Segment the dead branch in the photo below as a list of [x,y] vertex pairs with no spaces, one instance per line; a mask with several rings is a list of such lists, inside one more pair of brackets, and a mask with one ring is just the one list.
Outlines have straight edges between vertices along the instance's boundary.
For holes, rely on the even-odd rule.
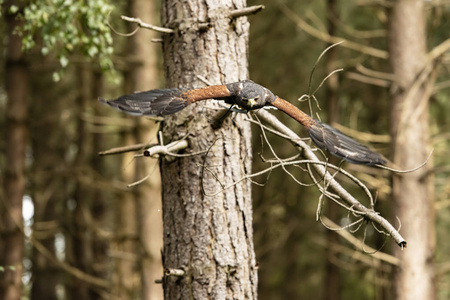
[[[139,18],[130,17],[122,15],[121,19],[128,22],[135,23],[138,25],[138,28],[130,33],[126,34],[122,34],[117,32],[110,26],[111,29],[118,34],[124,36],[129,36],[135,34],[139,28],[143,28],[152,30],[160,33],[167,34],[172,34],[176,31],[174,29],[157,26],[144,22]],[[247,7],[230,11],[228,17],[233,19],[258,13],[266,7],[263,5],[257,5],[255,6]],[[203,30],[207,29],[212,25],[208,22],[202,22],[198,24],[198,29]]]
[[185,275],[185,271],[181,269],[174,269],[166,268],[164,271],[164,276],[169,277],[167,276],[183,277]]
[[229,17],[233,19],[236,18],[245,16],[255,14],[259,12],[265,8],[265,6],[263,5],[255,5],[257,6],[252,6],[234,10],[230,12]]
[[321,31],[314,27],[309,24],[289,8],[284,4],[279,2],[279,7],[281,11],[301,29],[310,35],[325,42],[330,43],[335,43],[339,42],[344,41],[343,47],[362,53],[375,57],[383,59],[388,59],[388,55],[387,51],[382,50],[371,47],[347,40],[343,38],[329,35],[326,31]]
[[[144,156],[153,157],[157,155],[162,154],[177,155],[172,152],[175,152],[184,149],[188,147],[188,141],[184,139],[182,140],[175,141],[166,145],[155,145],[147,149],[143,152]],[[189,154],[187,155],[191,155],[193,154]]]
[[391,86],[391,82],[389,81],[384,80],[371,77],[361,74],[353,72],[349,72],[345,74],[348,79],[349,79],[357,81],[364,83],[373,85],[385,88],[387,88]]
[[166,28],[157,26],[143,22],[140,18],[136,18],[125,16],[121,16],[121,19],[125,21],[135,23],[141,28],[143,28],[153,30],[157,32],[167,34],[171,34],[175,32],[176,31],[170,28]]
[[361,6],[378,6],[388,8],[392,7],[392,3],[390,1],[382,0],[360,0],[356,2],[356,5]]
[[[341,231],[337,231],[338,234],[350,243],[356,247],[363,248],[364,248],[369,252],[373,252],[373,255],[370,256],[374,258],[388,263],[392,265],[399,265],[399,259],[391,255],[376,250],[365,244],[363,246],[362,242],[347,231],[343,230],[339,230]],[[323,217],[323,219],[324,223],[331,227],[338,227],[338,225],[333,222],[333,221],[326,217]]]
[[355,68],[356,68],[356,70],[360,72],[360,73],[369,77],[377,78],[378,79],[382,79],[386,81],[393,82],[395,79],[395,75],[391,73],[382,72],[373,70],[366,67],[361,64],[357,64]]
[[276,117],[264,110],[260,110],[256,113],[263,121],[271,125],[274,129],[279,131],[283,134],[289,136],[291,142],[302,150],[303,156],[307,159],[317,163],[312,164],[312,166],[319,175],[322,178],[326,181],[330,189],[344,202],[354,211],[368,220],[378,225],[386,231],[400,247],[405,248],[407,244],[403,237],[400,234],[388,221],[372,209],[367,208],[356,199],[336,181],[330,173],[326,169],[326,168],[313,152],[311,148],[295,133],[276,118]]
[[118,154],[129,152],[138,151],[147,148],[154,146],[152,145],[156,145],[158,144],[141,143],[139,144],[137,144],[126,146],[112,148],[108,150],[103,151],[98,153],[98,155],[103,156],[109,155]]

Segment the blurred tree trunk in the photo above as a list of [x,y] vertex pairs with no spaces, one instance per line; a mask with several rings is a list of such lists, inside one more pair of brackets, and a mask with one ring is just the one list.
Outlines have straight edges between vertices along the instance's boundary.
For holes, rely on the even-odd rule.
[[[163,188],[163,205],[164,239],[163,263],[165,270],[181,272],[183,276],[165,276],[164,281],[164,299],[255,299],[257,295],[257,276],[253,242],[251,183],[245,180],[226,190],[222,189],[250,172],[252,159],[250,124],[244,120],[245,116],[233,114],[226,120],[221,128],[214,130],[211,125],[212,118],[217,112],[209,108],[213,104],[203,102],[187,108],[173,116],[166,118],[162,127],[165,144],[185,137],[190,145],[184,154],[208,150],[207,154],[179,158],[161,157],[161,169]],[[227,15],[227,9],[245,8],[245,1],[189,1],[165,0],[162,5],[162,26],[178,28],[173,35],[164,35],[163,47],[164,63],[167,87],[205,86],[196,76],[203,76],[212,84],[233,82],[248,78],[248,23],[246,17],[239,18],[231,22]],[[201,29],[198,22],[212,22],[210,27]]]
[[[101,264],[106,259],[102,256],[106,254],[105,245],[99,238],[95,229],[102,227],[102,217],[104,213],[104,209],[101,197],[97,198],[99,195],[95,193],[89,183],[93,182],[91,170],[96,166],[92,159],[92,155],[94,147],[98,147],[99,140],[90,132],[88,124],[83,116],[89,111],[89,105],[95,97],[93,93],[100,83],[101,79],[95,80],[91,67],[87,65],[82,65],[77,66],[77,78],[79,82],[76,114],[77,120],[76,141],[78,150],[73,169],[75,170],[76,186],[73,198],[76,204],[73,214],[73,221],[70,262],[72,261],[73,266],[89,274],[96,275],[106,274],[102,270]],[[97,299],[101,297],[96,290],[92,289],[87,282],[75,278],[68,294],[74,299]],[[95,172],[101,172],[97,168]]]
[[[391,128],[393,152],[393,161],[402,169],[408,169],[416,167],[426,160],[430,150],[429,121],[428,103],[434,78],[429,74],[431,66],[426,64],[426,32],[424,1],[420,0],[400,0],[393,2],[390,11],[389,44],[390,60],[396,80],[392,90],[393,103],[391,117]],[[393,175],[393,195],[396,206],[395,214],[402,222],[402,234],[408,242],[408,248],[403,251],[396,246],[395,255],[402,261],[395,275],[395,285],[396,299],[435,299],[435,288],[433,280],[434,235],[433,189],[428,173],[431,167],[430,163],[423,168],[413,173]]]
[[[334,245],[338,245],[339,241],[338,234],[330,229],[326,231],[327,246],[325,252],[326,252],[325,269],[325,278],[324,299],[329,300],[337,300],[341,299],[340,294],[339,268],[332,261],[335,256],[339,255],[336,251]],[[328,78],[326,88],[326,99],[328,99],[328,124],[339,123],[338,95],[339,72]],[[336,28],[335,24],[339,19],[339,15],[338,0],[327,0],[327,27],[328,33],[332,36],[336,35],[337,28]],[[329,74],[337,69],[336,64],[338,47],[334,47],[327,51],[326,60],[326,68],[327,74]],[[339,217],[339,207],[330,199],[328,200],[326,214],[331,219],[336,221]],[[330,162],[333,164],[339,164],[339,160],[335,157],[330,157]]]
[[[124,193],[119,202],[118,213],[119,226],[122,238],[118,245],[121,251],[130,255],[136,259],[121,259],[118,264],[119,279],[122,289],[121,294],[136,298],[141,294],[142,299],[163,299],[162,286],[155,283],[155,279],[160,279],[163,273],[160,253],[162,246],[161,183],[156,159],[143,158],[133,161],[134,152],[130,152],[122,156],[123,168],[123,180],[129,184],[143,178],[151,171],[152,175],[143,183],[136,186]],[[125,92],[142,91],[158,87],[158,82],[156,60],[157,62],[156,44],[152,44],[151,39],[156,35],[150,30],[141,30],[128,39],[127,52],[128,68],[124,71],[125,85]],[[127,116],[135,125],[132,130],[125,131],[123,135],[124,144],[128,145],[156,141],[157,126],[153,122],[146,119]],[[155,14],[154,3],[150,1],[134,0],[129,2],[128,15],[137,16],[146,22],[154,24]],[[136,25],[129,23],[129,31],[133,30]]]
[[[115,275],[116,287],[115,291],[121,299],[134,299],[138,297],[140,292],[140,280],[138,252],[139,248],[138,237],[138,219],[136,218],[137,210],[136,196],[137,192],[131,189],[123,192],[120,196],[117,208],[116,223],[117,251],[118,249],[117,272]],[[134,152],[129,152],[122,156],[122,178],[126,183],[131,183],[136,180],[137,162],[133,162]],[[128,145],[137,144],[131,129],[127,129],[123,134],[123,144]]]
[[[86,273],[91,273],[91,267],[93,262],[91,244],[92,236],[89,227],[89,217],[90,211],[88,202],[90,198],[88,194],[87,188],[82,181],[83,168],[87,163],[89,159],[89,154],[91,151],[92,139],[89,139],[89,135],[87,131],[86,122],[80,117],[87,109],[88,101],[90,93],[89,87],[90,73],[86,66],[78,66],[77,75],[79,82],[79,95],[77,98],[77,108],[76,112],[77,116],[77,141],[78,151],[74,166],[75,167],[76,185],[74,196],[74,200],[76,204],[73,215],[73,234],[72,238],[73,256],[73,265]],[[73,287],[71,289],[70,295],[75,299],[91,299],[91,295],[89,292],[89,284],[80,280],[74,279]]]
[[[65,177],[60,176],[66,167],[65,158],[66,144],[67,146],[65,126],[62,122],[64,109],[63,98],[58,95],[55,89],[46,88],[53,84],[51,76],[47,76],[39,70],[33,78],[33,101],[30,107],[30,115],[35,116],[30,121],[30,132],[33,161],[32,173],[30,177],[33,202],[34,206],[33,227],[33,238],[38,241],[55,256],[55,235],[61,227],[59,216],[61,215],[61,207],[67,197],[64,185]],[[31,299],[35,300],[42,299],[57,299],[56,286],[60,278],[60,270],[35,248],[32,249],[32,278]],[[53,130],[58,127],[62,130]]]
[[[28,106],[26,99],[28,91],[28,67],[21,49],[22,45],[21,37],[13,32],[20,23],[15,14],[5,13],[7,32],[7,43],[5,51],[6,58],[5,73],[5,82],[7,99],[5,125],[6,129],[6,143],[5,168],[2,172],[4,177],[3,184],[4,189],[1,201],[2,208],[0,217],[1,249],[0,266],[4,267],[5,271],[0,273],[0,299],[9,300],[17,300],[21,298],[22,292],[22,280],[24,248],[24,237],[21,231],[23,226],[22,213],[22,204],[25,188],[25,155],[27,140],[27,126],[26,122]],[[4,5],[7,9],[13,4],[20,7],[16,1],[9,1]]]
[[[92,275],[108,280],[110,275],[110,240],[105,237],[102,233],[109,229],[108,219],[112,214],[113,210],[113,206],[109,204],[109,198],[103,189],[97,188],[91,186],[92,191],[92,207],[91,205],[92,219],[91,229],[93,232],[92,242],[93,256],[93,264]],[[92,145],[93,147],[91,155],[92,155],[89,165],[90,170],[101,175],[102,177],[106,177],[105,172],[106,171],[105,160],[96,154],[105,148],[104,134],[100,132],[91,133],[93,141]],[[91,76],[90,86],[91,94],[88,99],[89,103],[94,103],[93,108],[95,116],[101,116],[103,110],[94,100],[103,94],[103,73],[98,70],[91,70]],[[94,299],[104,299],[104,296],[99,293],[94,293]],[[91,181],[95,181],[95,177]],[[91,178],[95,176],[91,175]]]
[[[135,180],[141,179],[151,173],[151,175],[145,183],[138,186],[134,195],[136,197],[138,229],[138,236],[142,250],[139,267],[141,274],[141,297],[145,300],[154,300],[163,299],[163,293],[161,284],[155,284],[155,279],[160,279],[163,273],[161,257],[161,251],[163,247],[162,224],[161,179],[158,171],[159,167],[156,159],[148,159],[136,161]],[[130,54],[137,63],[129,72],[128,83],[129,91],[140,91],[158,88],[160,80],[157,63],[160,44],[151,43],[151,39],[158,36],[152,31],[148,30],[141,30],[130,38]],[[142,143],[156,141],[156,133],[159,126],[142,118],[134,118],[137,125],[133,134],[135,142]],[[156,23],[156,15],[155,2],[143,0],[133,0],[130,5],[131,15],[136,16],[152,24]]]

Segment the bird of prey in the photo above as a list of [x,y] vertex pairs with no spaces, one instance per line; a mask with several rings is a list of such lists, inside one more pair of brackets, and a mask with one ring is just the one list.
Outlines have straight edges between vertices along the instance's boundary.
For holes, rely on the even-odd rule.
[[351,163],[373,166],[387,164],[383,157],[329,125],[312,118],[291,103],[276,96],[268,89],[250,80],[246,80],[224,85],[217,85],[200,88],[182,88],[158,89],[126,95],[109,101],[99,97],[99,101],[119,110],[132,115],[149,116],[163,116],[173,114],[183,109],[190,104],[203,100],[212,99],[222,100],[232,106],[236,106],[243,111],[255,110],[268,106],[273,106],[285,113],[303,125],[314,143],[322,150],[327,150],[333,155]]

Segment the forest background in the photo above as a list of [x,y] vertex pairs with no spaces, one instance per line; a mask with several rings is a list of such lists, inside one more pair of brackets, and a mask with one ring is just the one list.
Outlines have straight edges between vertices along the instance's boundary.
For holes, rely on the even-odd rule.
[[[138,150],[118,155],[98,156],[99,152],[119,146],[156,143],[159,124],[153,120],[126,116],[98,103],[97,96],[111,98],[134,91],[165,87],[160,32],[136,28],[136,24],[120,20],[121,15],[141,18],[144,22],[159,26],[160,3],[142,0],[89,3],[54,1],[59,10],[41,10],[40,1],[25,20],[15,17],[28,5],[24,2],[4,1],[0,28],[3,38],[0,77],[0,179],[2,186],[0,194],[0,292],[7,299],[162,299],[162,264],[161,184],[157,158],[134,157]],[[421,265],[407,254],[419,248],[414,241],[425,245],[423,265],[414,279],[420,282],[433,282],[429,299],[448,299],[450,295],[450,244],[447,237],[450,220],[449,150],[450,72],[450,3],[444,1],[381,1],[251,1],[247,6],[264,4],[265,9],[247,18],[251,24],[248,53],[250,78],[307,111],[308,103],[296,101],[335,69],[344,69],[329,78],[315,94],[320,110],[312,103],[322,120],[365,143],[369,143],[387,158],[397,161],[394,155],[417,150],[414,141],[419,141],[425,154],[406,164],[408,168],[420,165],[433,149],[433,156],[416,184],[427,190],[427,196],[416,201],[404,190],[395,191],[394,185],[402,180],[385,170],[345,164],[344,168],[366,183],[376,198],[376,209],[397,227],[399,218],[409,246],[402,252],[390,238],[386,239],[370,227],[363,226],[353,234],[370,245],[364,248],[342,231],[331,231],[315,220],[320,194],[314,187],[298,185],[282,168],[274,169],[268,178],[257,178],[263,185],[253,185],[253,210],[254,244],[258,266],[258,294],[261,299],[391,299],[402,290],[412,289],[413,282],[395,277],[397,266]],[[423,108],[412,121],[430,130],[396,144],[390,140],[397,130],[394,125],[399,108],[394,103],[400,89],[393,84],[404,80],[395,63],[406,50],[395,51],[392,41],[421,34],[414,26],[414,16],[425,16],[423,27],[428,64],[417,72],[409,88],[421,78],[426,100],[414,106]],[[267,167],[259,154],[269,154],[260,132],[255,131],[253,137],[253,170],[258,171]],[[291,157],[298,151],[285,140],[271,137],[269,141],[279,157]],[[413,16],[413,22],[393,26],[392,9],[399,3],[406,3],[401,10]],[[339,224],[345,224],[348,213],[328,203],[324,215]],[[70,25],[77,21],[89,37],[77,44]],[[23,40],[10,28],[30,23],[30,38]],[[277,114],[284,124],[304,136],[299,124],[287,117]],[[362,192],[343,178],[343,184],[358,198],[365,198]],[[290,172],[302,182],[309,182],[301,169]],[[344,40],[342,44],[331,49],[315,64],[325,47]],[[418,49],[418,57],[406,57],[412,65],[424,58]],[[402,206],[399,194],[411,200],[409,206]],[[42,31],[42,22],[53,24],[52,30]],[[370,246],[379,250],[374,254],[364,253]],[[57,44],[71,39],[75,44]],[[407,211],[426,213],[408,215]]]

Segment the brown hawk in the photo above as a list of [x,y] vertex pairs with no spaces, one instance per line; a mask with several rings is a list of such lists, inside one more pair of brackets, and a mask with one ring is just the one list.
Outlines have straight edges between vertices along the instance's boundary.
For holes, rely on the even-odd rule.
[[200,101],[210,99],[222,100],[233,106],[237,106],[244,111],[259,109],[266,106],[276,107],[303,125],[314,143],[321,149],[329,151],[333,155],[354,164],[377,165],[385,165],[386,161],[378,154],[329,125],[312,118],[291,103],[276,96],[269,89],[248,80],[222,85],[217,85],[200,88],[182,88],[158,89],[126,95],[110,101],[99,98],[100,102],[105,103],[119,110],[132,115],[149,116],[164,116],[178,112],[190,104]]

